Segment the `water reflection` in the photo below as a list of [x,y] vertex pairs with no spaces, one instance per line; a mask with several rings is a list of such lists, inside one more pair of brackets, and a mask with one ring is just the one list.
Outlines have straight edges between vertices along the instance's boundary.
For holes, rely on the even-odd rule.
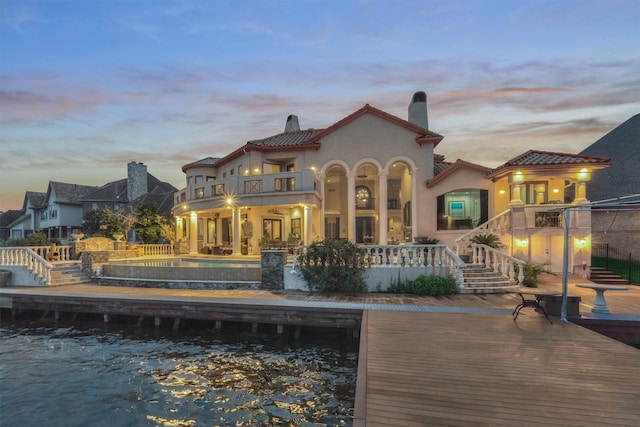
[[218,334],[205,330],[195,330],[187,333],[157,332],[137,328],[113,327],[107,331],[90,327],[29,327],[5,324],[0,329],[0,381],[2,388],[0,403],[0,426],[40,425],[89,426],[98,425],[147,426],[270,426],[351,425],[357,358],[354,344],[336,346],[336,337],[297,341],[267,334],[230,333]]

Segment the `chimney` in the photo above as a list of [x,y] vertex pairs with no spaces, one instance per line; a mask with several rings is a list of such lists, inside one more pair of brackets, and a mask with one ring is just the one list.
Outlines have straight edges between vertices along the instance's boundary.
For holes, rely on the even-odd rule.
[[142,163],[133,162],[128,163],[127,190],[127,197],[129,202],[134,200],[147,193],[147,166]]
[[425,92],[420,91],[415,93],[414,94],[408,109],[408,121],[413,124],[428,129],[427,101],[427,96]]
[[285,127],[285,132],[300,131],[300,128],[298,118],[296,115],[288,115]]

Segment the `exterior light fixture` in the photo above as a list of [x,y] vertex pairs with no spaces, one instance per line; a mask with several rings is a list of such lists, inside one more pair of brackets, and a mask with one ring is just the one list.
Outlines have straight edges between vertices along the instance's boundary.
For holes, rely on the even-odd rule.
[[507,192],[504,190],[499,190],[499,192],[497,192],[501,195],[503,195]]
[[555,194],[559,193],[559,189],[558,188],[554,188],[553,190],[552,188],[552,192]]

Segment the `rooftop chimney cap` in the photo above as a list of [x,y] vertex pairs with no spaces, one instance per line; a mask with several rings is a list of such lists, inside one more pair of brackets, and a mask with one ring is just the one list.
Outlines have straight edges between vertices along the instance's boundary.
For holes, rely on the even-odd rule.
[[427,98],[426,92],[419,91],[414,93],[411,100],[408,110],[408,121],[413,124],[421,127],[428,130]]
[[295,115],[289,115],[287,118],[285,128],[285,132],[300,131],[300,127],[298,119],[299,118]]

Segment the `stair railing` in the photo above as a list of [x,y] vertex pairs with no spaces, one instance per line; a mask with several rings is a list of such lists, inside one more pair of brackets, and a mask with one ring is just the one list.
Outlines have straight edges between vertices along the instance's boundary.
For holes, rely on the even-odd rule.
[[525,261],[518,259],[500,251],[499,249],[493,248],[486,245],[471,243],[473,264],[484,264],[488,269],[492,269],[495,273],[499,273],[503,277],[508,278],[511,283],[516,283],[516,277],[515,266],[518,265],[517,282],[518,286],[523,286],[524,276],[524,268],[527,263]]
[[482,234],[494,234],[501,236],[510,230],[510,209],[507,209],[489,220],[464,234],[455,240],[456,246],[456,253],[459,254],[465,250],[469,245],[470,241],[474,236]]
[[52,265],[44,258],[28,247],[7,247],[3,248],[0,248],[0,265],[24,267],[28,271],[45,286],[49,286],[51,282],[51,273]]

